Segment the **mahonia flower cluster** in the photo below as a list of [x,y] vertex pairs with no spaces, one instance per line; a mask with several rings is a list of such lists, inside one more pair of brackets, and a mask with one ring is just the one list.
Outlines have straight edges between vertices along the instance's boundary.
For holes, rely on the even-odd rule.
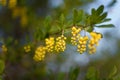
[[65,43],[66,37],[64,35],[60,35],[62,36],[56,38],[55,51],[57,52],[61,52],[65,50],[66,48],[66,41]]
[[30,52],[31,50],[31,46],[29,45],[28,45],[24,46],[25,53],[26,52]]
[[90,33],[91,37],[91,38],[88,45],[90,55],[91,54],[96,52],[96,46],[98,46],[98,43],[101,38],[102,37],[100,33],[92,32]]
[[62,36],[56,38],[55,40],[54,37],[52,37],[45,39],[45,46],[41,46],[39,47],[35,50],[35,54],[33,58],[35,61],[40,61],[44,60],[46,53],[50,53],[57,52],[58,53],[64,51],[66,48],[66,41],[65,43],[66,37],[64,35],[60,35]]
[[76,50],[80,53],[82,53],[86,51],[86,46],[88,38],[87,36],[83,36],[85,37],[81,37],[79,38],[77,47],[78,49]]
[[[91,36],[90,40],[88,36],[81,36],[80,33],[82,30],[79,28],[75,28],[77,27],[73,26],[72,29],[71,35],[72,33],[71,42],[72,44],[77,46],[77,51],[80,53],[82,53],[86,51],[87,46],[88,46],[89,50],[89,54],[95,53],[96,51],[96,46],[97,46],[99,41],[101,38],[101,34],[96,32],[91,32],[90,35]],[[88,44],[89,45],[87,45],[87,44]]]
[[2,50],[3,52],[7,52],[8,49],[7,48],[5,45],[2,45]]
[[[89,39],[89,36],[81,36],[80,34],[81,30],[80,28],[76,28],[75,26],[71,28],[73,29],[72,30],[71,35],[72,33],[71,42],[72,44],[77,46],[77,51],[82,54],[83,53],[87,50],[88,47],[89,51],[89,54],[95,53],[96,51],[96,47],[98,44],[98,42],[101,38],[101,34],[99,34],[95,32],[91,32],[90,35],[91,36]],[[40,61],[44,60],[46,53],[55,53],[53,52],[59,53],[63,51],[65,51],[66,47],[66,37],[63,35],[60,36],[55,39],[54,37],[46,38],[45,41],[45,46],[41,46],[39,47],[35,50],[35,54],[33,58],[35,61]],[[25,48],[28,49],[28,47]]]
[[17,0],[9,0],[8,5],[9,8],[14,8],[17,4]]
[[80,36],[80,34],[79,34],[81,30],[80,28],[77,28],[73,26],[72,28],[72,32],[70,33],[72,33],[71,42],[73,45],[77,45],[77,41]]
[[44,60],[46,52],[46,48],[44,46],[40,46],[35,50],[35,54],[33,58],[35,61],[40,61]]
[[45,39],[46,49],[47,52],[53,52],[54,50],[54,46],[55,42],[54,37],[50,37],[50,38]]

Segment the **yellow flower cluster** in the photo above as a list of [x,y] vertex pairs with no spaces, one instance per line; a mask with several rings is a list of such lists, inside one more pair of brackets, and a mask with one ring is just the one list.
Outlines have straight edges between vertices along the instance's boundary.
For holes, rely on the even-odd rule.
[[8,5],[9,8],[14,8],[17,4],[17,0],[9,0]]
[[91,37],[91,38],[88,45],[89,50],[89,54],[92,54],[96,52],[96,46],[98,46],[98,43],[101,38],[102,37],[100,33],[92,32],[90,33]]
[[35,61],[40,61],[44,60],[46,52],[46,48],[42,46],[40,46],[35,50],[35,54],[33,58]]
[[[91,32],[90,35],[91,37],[90,38],[87,36],[81,36],[80,33],[81,29],[79,28],[73,27],[72,30],[72,36],[71,40],[72,44],[77,46],[77,51],[82,54],[83,53],[85,52],[88,47],[89,51],[89,54],[95,53],[96,51],[96,47],[98,44],[98,42],[101,38],[101,34],[99,34],[95,32]],[[41,46],[39,47],[35,50],[35,54],[33,58],[35,61],[40,61],[44,60],[46,53],[51,53],[56,52],[58,53],[64,51],[66,48],[66,37],[63,35],[60,36],[55,39],[54,37],[46,38],[45,41],[45,46]],[[24,49],[26,50],[29,48],[27,47]]]
[[12,9],[12,14],[13,18],[20,17],[20,20],[21,26],[25,26],[26,25],[28,21],[27,16],[27,9],[24,7],[16,7]]
[[45,39],[45,46],[41,46],[39,47],[35,50],[35,54],[33,58],[35,61],[40,61],[44,60],[44,58],[47,52],[49,53],[56,52],[58,53],[64,51],[66,48],[66,41],[65,43],[66,37],[64,35],[60,35],[62,36],[56,38],[55,40],[54,37],[52,37]]
[[53,52],[54,50],[54,46],[55,42],[54,37],[50,37],[50,38],[45,39],[46,49],[47,52]]
[[7,52],[7,47],[4,45],[2,45],[2,50],[3,52]]
[[66,41],[65,43],[66,37],[64,35],[60,35],[62,36],[56,38],[55,51],[57,52],[61,52],[65,50],[66,48]]
[[30,52],[31,50],[31,46],[29,45],[25,46],[24,47],[25,52]]
[[81,30],[80,28],[76,28],[74,25],[72,28],[72,33],[71,31],[72,37],[71,38],[71,42],[73,45],[77,45],[77,41],[80,36],[80,34],[79,34]]
[[88,36],[81,36],[80,33],[81,29],[79,28],[75,28],[77,27],[73,26],[72,29],[71,35],[72,33],[71,42],[72,44],[77,46],[77,51],[80,53],[82,53],[86,51],[87,45],[89,49],[89,54],[95,53],[96,51],[96,46],[97,46],[99,41],[101,38],[101,34],[100,33],[92,32],[90,34],[91,38],[89,40]]
[[82,53],[86,51],[86,46],[88,38],[87,36],[83,36],[85,37],[80,37],[78,42],[77,49],[78,47],[77,51],[80,53]]

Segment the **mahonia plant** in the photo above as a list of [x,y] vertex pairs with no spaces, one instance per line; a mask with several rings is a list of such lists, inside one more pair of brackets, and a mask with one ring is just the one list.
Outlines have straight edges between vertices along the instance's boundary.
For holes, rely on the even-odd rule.
[[[89,53],[90,54],[94,54],[96,51],[96,47],[98,46],[99,42],[103,36],[102,34],[97,32],[98,31],[94,31],[94,27],[103,28],[115,27],[114,26],[113,24],[101,24],[101,23],[110,21],[111,20],[110,18],[106,18],[107,16],[107,12],[103,12],[104,10],[104,6],[102,5],[96,9],[91,9],[91,14],[88,14],[86,13],[82,10],[78,10],[74,9],[73,12],[73,16],[68,19],[67,15],[65,18],[64,14],[60,14],[62,15],[57,19],[59,20],[54,20],[57,18],[53,18],[53,21],[51,17],[46,17],[46,19],[45,20],[41,20],[43,21],[42,28],[40,27],[36,27],[34,28],[35,30],[33,39],[34,37],[33,45],[35,41],[35,45],[39,43],[42,43],[42,45],[40,45],[36,48],[35,53],[33,57],[34,60],[37,61],[43,61],[45,58],[46,54],[51,53],[60,53],[65,51],[67,42],[72,44],[72,45],[77,47],[77,51],[81,54],[85,52]],[[22,26],[24,26],[26,25],[28,21],[27,16],[27,9],[23,7],[19,7],[15,5],[17,5],[17,0],[8,0],[8,3],[7,0],[1,0],[0,3],[1,4],[4,6],[5,6],[12,10],[12,16],[13,18],[20,17],[20,21]],[[27,45],[23,48],[25,52],[30,52],[31,50],[31,45]],[[3,51],[7,52],[7,49],[4,45],[3,47]],[[70,34],[70,36],[67,36],[67,34]]]
[[[102,4],[98,9],[94,9],[94,7],[91,11],[91,15],[86,14],[83,10],[78,11],[75,9],[73,13],[73,20],[72,24],[69,24],[69,21],[66,20],[64,15],[63,14],[61,15],[59,20],[57,20],[58,24],[57,22],[58,29],[54,29],[49,27],[54,24],[53,23],[50,19],[47,18],[44,23],[45,23],[45,29],[43,30],[47,29],[46,31],[46,35],[49,34],[49,37],[47,38],[45,38],[45,45],[40,45],[45,47],[38,47],[33,58],[36,60],[34,61],[42,61],[47,53],[60,53],[66,50],[66,44],[69,38],[65,35],[66,32],[70,32],[71,36],[70,41],[72,45],[77,47],[77,51],[81,54],[85,52],[89,53],[87,54],[92,54],[96,53],[96,47],[98,46],[99,42],[103,36],[102,34],[95,31],[94,32],[94,27],[100,27],[98,28],[109,27],[114,27],[114,25],[112,24],[108,24],[104,25],[104,24],[101,25],[100,23],[106,22],[112,20],[108,18],[106,18],[107,14],[108,13],[104,12],[103,13],[104,7]],[[51,34],[57,35],[58,33],[63,35],[56,37],[55,37],[51,35],[50,30],[55,30],[51,32],[53,33]],[[38,31],[39,31],[42,32],[39,28]],[[39,32],[38,33],[37,35],[39,35]],[[42,37],[44,40],[43,36]]]

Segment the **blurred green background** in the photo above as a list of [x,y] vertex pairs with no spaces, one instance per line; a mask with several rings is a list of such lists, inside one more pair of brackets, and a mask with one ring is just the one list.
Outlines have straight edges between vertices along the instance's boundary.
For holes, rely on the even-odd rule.
[[[53,0],[0,0],[1,3],[0,8],[0,45],[1,46],[4,45],[8,48],[8,52],[4,53],[2,52],[1,47],[0,48],[0,75],[1,73],[0,79],[5,80],[120,80],[120,59],[119,61],[120,53],[120,48],[119,50],[120,44],[120,40],[119,36],[120,32],[119,27],[119,22],[118,22],[120,18],[119,15],[120,11],[118,10],[120,3],[120,1],[114,0],[105,0],[107,1],[101,0]],[[59,18],[59,16],[63,13],[68,20],[72,15],[72,10],[75,8],[79,10],[82,9],[87,13],[90,13],[91,8],[96,8],[100,5],[104,5],[105,7],[105,11],[108,12],[108,17],[112,19],[111,23],[115,24],[115,28],[111,28],[105,29],[95,28],[95,31],[102,33],[104,37],[103,38],[100,42],[100,45],[98,46],[96,54],[90,55],[86,54],[88,53],[83,54],[79,54],[76,52],[74,47],[68,44],[67,46],[67,50],[61,54],[57,55],[48,55],[43,62],[36,62],[33,60],[34,50],[36,45],[43,44],[42,42],[45,38],[49,36],[49,33],[47,33],[48,27],[47,29],[44,25],[47,23],[44,23],[46,15],[47,16],[51,16],[53,25],[49,26],[56,28],[54,25],[55,25],[55,20]],[[29,53],[25,53],[23,49],[23,46],[28,44],[32,46],[31,52]],[[4,70],[1,68],[4,67]]]

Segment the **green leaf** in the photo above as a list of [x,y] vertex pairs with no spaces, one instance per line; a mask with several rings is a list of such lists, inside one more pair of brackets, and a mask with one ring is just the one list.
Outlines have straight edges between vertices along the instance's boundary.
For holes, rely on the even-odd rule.
[[51,17],[49,16],[48,15],[45,19],[44,24],[45,28],[49,31],[51,27],[50,28],[51,22]]
[[94,27],[103,28],[109,28],[116,27],[112,24],[107,24],[103,25],[96,26]]
[[75,9],[73,9],[73,25],[75,25],[77,20],[78,15],[78,11]]
[[115,77],[113,77],[113,80],[120,80],[120,74],[116,74],[118,75],[115,75]]
[[114,66],[110,73],[108,77],[109,77],[109,79],[113,78],[116,74],[117,72],[117,68],[118,67]]
[[5,64],[3,60],[0,60],[0,73],[1,75],[5,67]]
[[99,15],[98,22],[100,22],[107,17],[107,12],[103,13],[100,17]]
[[92,32],[94,29],[95,28],[90,26],[86,28],[87,32]]
[[2,77],[3,76],[0,76],[0,80],[3,80]]
[[111,18],[107,18],[105,19],[100,23],[111,21]]
[[60,23],[62,28],[65,22],[65,19],[64,14],[61,14],[60,19]]
[[104,6],[102,4],[96,11],[96,15],[98,15],[98,16],[103,12],[104,8]]
[[98,73],[95,69],[94,67],[89,67],[89,68],[86,75],[86,79],[84,80],[99,80],[97,79],[98,77]]
[[65,73],[61,72],[59,72],[57,79],[58,80],[64,80],[65,78]]
[[71,80],[77,80],[77,78],[80,72],[80,67],[76,67],[76,68],[70,71],[70,77],[69,75],[70,79]]
[[96,12],[95,8],[92,8],[91,13],[91,15],[95,15],[96,13]]

